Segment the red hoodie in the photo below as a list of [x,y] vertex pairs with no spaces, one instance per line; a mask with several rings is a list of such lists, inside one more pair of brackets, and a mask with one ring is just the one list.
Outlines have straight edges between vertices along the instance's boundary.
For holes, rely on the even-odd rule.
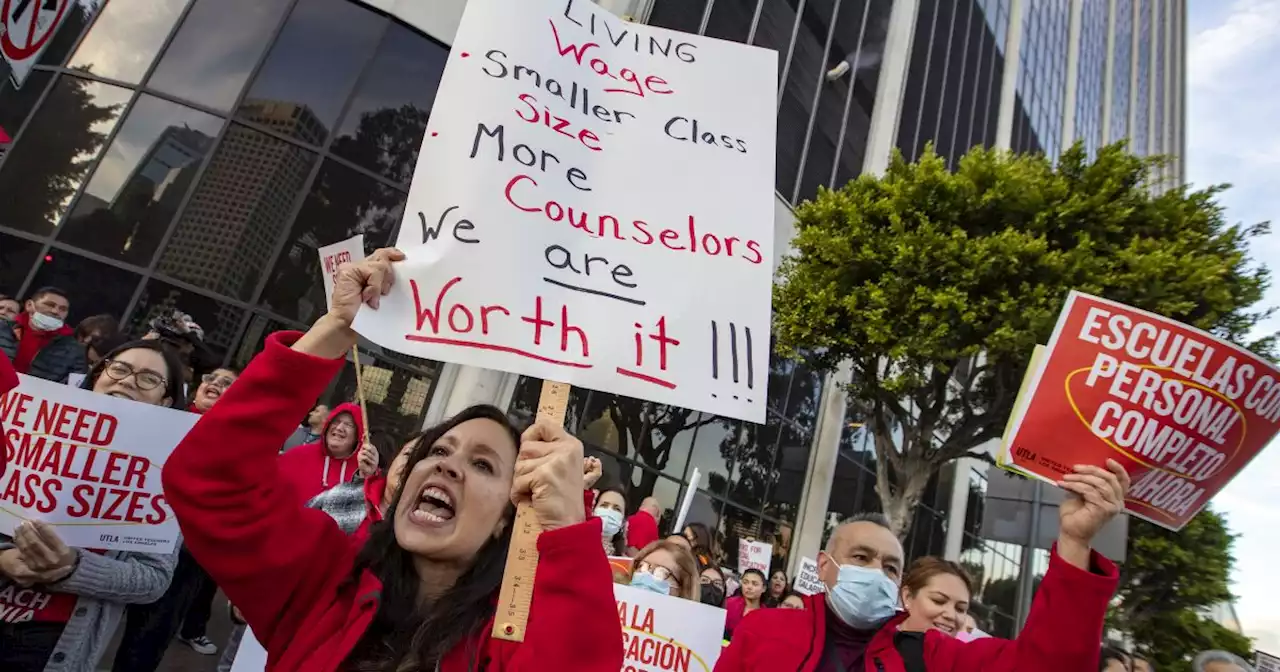
[[74,334],[73,330],[65,325],[56,330],[48,331],[38,331],[30,326],[30,313],[23,312],[14,318],[15,324],[21,328],[21,335],[18,341],[18,347],[13,365],[14,369],[22,373],[27,373],[39,352],[58,336],[69,336]]
[[[279,469],[282,480],[291,483],[299,495],[299,502],[304,503],[325,490],[350,480],[357,472],[359,465],[358,460],[364,425],[359,406],[351,403],[344,403],[334,408],[325,423],[319,441],[298,447],[279,456]],[[341,459],[332,457],[324,444],[329,427],[340,414],[350,414],[355,424],[356,448],[348,457]]]
[[[268,652],[268,668],[274,672],[332,672],[342,669],[347,656],[372,622],[381,598],[382,583],[368,569],[349,581],[361,540],[347,537],[325,512],[307,508],[279,483],[278,448],[343,364],[342,360],[326,360],[289,349],[299,334],[278,331],[214,408],[203,416],[175,450],[161,471],[165,494],[177,517],[190,552],[240,610]],[[609,565],[600,544],[601,522],[589,521],[544,533],[538,538],[539,561],[525,642],[518,644],[489,638],[492,620],[482,631],[457,645],[442,661],[439,672],[474,671],[472,654],[478,653],[486,672],[616,672],[622,668],[624,651]]]
[[[19,380],[12,364],[4,353],[0,353],[0,396],[19,386]],[[3,424],[0,422],[0,476],[4,475],[7,467],[8,455],[8,441],[5,435]]]

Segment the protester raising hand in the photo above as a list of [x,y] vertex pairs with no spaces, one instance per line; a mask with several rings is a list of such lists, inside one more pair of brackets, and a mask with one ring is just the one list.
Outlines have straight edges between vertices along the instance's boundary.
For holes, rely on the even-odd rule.
[[[359,309],[375,309],[396,280],[394,263],[405,258],[398,250],[383,249],[361,262],[340,267],[331,309],[304,334],[275,332],[238,380],[174,451],[163,470],[164,489],[191,551],[215,579],[268,650],[273,672],[369,672],[393,669],[508,672],[543,670],[615,671],[622,668],[623,646],[609,564],[600,546],[601,523],[583,518],[583,444],[552,423],[541,421],[520,437],[505,412],[491,406],[474,406],[422,433],[392,469],[404,477],[381,521],[371,525],[368,535],[349,539],[330,516],[297,502],[296,489],[279,480],[278,448],[340,369],[357,337],[350,327]],[[521,644],[490,638],[517,502],[530,502],[544,529],[537,541],[539,564],[533,584],[533,611]]]
[[1091,541],[1102,527],[1124,509],[1124,498],[1130,486],[1130,478],[1123,466],[1113,459],[1107,459],[1107,469],[1089,465],[1077,465],[1072,474],[1066,474],[1057,485],[1073,495],[1065,499],[1060,507],[1060,533],[1057,552],[1066,560],[1080,569],[1088,569]]
[[364,443],[360,450],[358,459],[359,465],[357,472],[362,478],[367,479],[372,477],[377,473],[379,465],[379,455],[376,447],[371,443]]

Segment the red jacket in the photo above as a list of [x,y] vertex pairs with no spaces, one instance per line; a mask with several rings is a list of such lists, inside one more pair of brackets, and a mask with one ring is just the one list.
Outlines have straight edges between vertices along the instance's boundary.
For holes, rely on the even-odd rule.
[[[0,353],[0,395],[4,395],[18,386],[19,380],[16,372],[12,364],[5,354]],[[8,440],[5,435],[3,424],[0,422],[0,476],[4,475],[7,467],[8,455]]]
[[[277,455],[281,444],[343,364],[289,350],[298,333],[277,333],[213,409],[203,416],[175,450],[163,469],[164,490],[182,529],[188,549],[240,610],[268,652],[270,671],[332,672],[338,670],[370,623],[378,607],[381,583],[366,570],[356,582],[348,581],[361,540],[346,537],[325,512],[305,508],[290,486],[281,483]],[[519,645],[489,638],[490,624],[472,641],[461,642],[442,662],[441,672],[462,672],[469,668],[465,653],[481,642],[490,672],[548,670],[617,672],[622,666],[623,646],[609,566],[601,547],[601,523],[589,521],[542,534],[538,541],[540,556],[526,641]]]
[[[293,485],[303,503],[329,488],[351,480],[359,468],[359,449],[363,435],[363,420],[359,405],[351,403],[343,403],[333,409],[324,424],[319,441],[297,447],[278,457],[281,477]],[[348,457],[340,459],[331,457],[325,445],[325,440],[329,427],[339,415],[345,413],[350,414],[355,424],[356,448]]]
[[647,545],[659,539],[658,521],[647,511],[641,510],[627,518],[626,534],[627,545],[638,550],[644,549]]
[[[1050,564],[1037,592],[1025,627],[1016,640],[986,638],[965,643],[936,630],[924,634],[924,669],[928,672],[1085,672],[1097,669],[1106,610],[1118,583],[1118,571],[1114,564],[1094,552],[1093,557],[1094,573],[1084,571],[1063,560],[1054,549],[1051,554]],[[827,611],[823,593],[806,599],[806,610],[770,609],[757,610],[744,618],[715,666],[715,672],[818,672],[823,652]],[[903,672],[907,669],[893,642],[900,622],[906,618],[904,613],[884,626],[869,643],[865,659],[865,672]]]

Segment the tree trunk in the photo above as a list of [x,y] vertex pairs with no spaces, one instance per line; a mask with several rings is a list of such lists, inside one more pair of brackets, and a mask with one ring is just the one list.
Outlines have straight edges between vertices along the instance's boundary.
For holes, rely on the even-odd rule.
[[890,468],[886,466],[877,468],[877,488],[883,511],[888,518],[892,529],[899,538],[905,540],[911,528],[915,510],[926,488],[932,473],[931,466],[913,461],[905,461],[905,473],[897,474],[896,483],[891,483]]

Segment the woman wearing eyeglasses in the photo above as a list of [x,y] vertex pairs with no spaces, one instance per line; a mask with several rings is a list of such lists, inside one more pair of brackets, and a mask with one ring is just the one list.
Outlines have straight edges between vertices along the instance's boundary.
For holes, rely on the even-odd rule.
[[229,368],[219,368],[203,376],[188,410],[201,415],[209,411],[221,396],[238,378],[238,372]]
[[[8,672],[34,672],[95,669],[128,605],[154,602],[164,593],[172,578],[178,554],[161,555],[121,552],[105,552],[68,548],[51,526],[38,522],[20,524],[12,540],[0,535],[0,592],[15,595],[31,608],[31,618],[20,623],[0,622],[0,668]],[[99,393],[153,405],[171,407],[181,402],[182,366],[176,355],[158,342],[137,341],[114,349],[91,369],[81,387]]]
[[351,480],[360,468],[358,447],[363,433],[363,419],[358,404],[344,403],[333,409],[324,425],[319,441],[294,448],[279,457],[279,471],[283,480],[292,484],[297,494],[299,504],[305,503],[325,490]]
[[699,602],[700,584],[692,554],[681,545],[666,539],[650,543],[634,557],[629,584],[633,587]]

